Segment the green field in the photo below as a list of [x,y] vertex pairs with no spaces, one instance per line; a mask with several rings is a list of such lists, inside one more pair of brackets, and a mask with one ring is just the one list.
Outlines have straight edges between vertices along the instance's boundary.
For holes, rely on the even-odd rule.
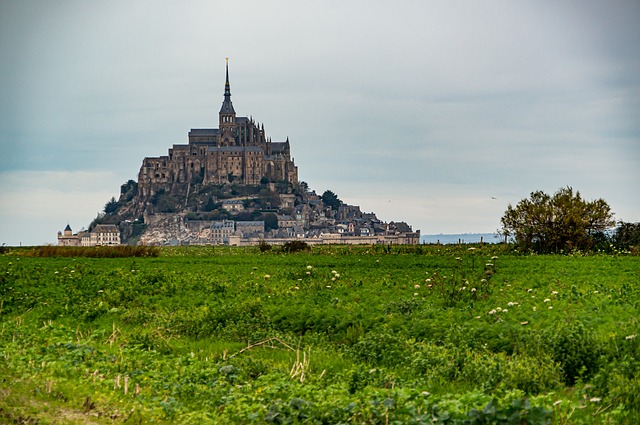
[[104,423],[310,423],[314,424],[551,423],[640,423],[640,257],[621,254],[525,256],[500,245],[380,247],[322,247],[305,254],[260,253],[257,249],[196,247],[163,249],[157,257],[122,258],[32,257],[29,250],[9,250],[0,257],[0,422],[25,424]]

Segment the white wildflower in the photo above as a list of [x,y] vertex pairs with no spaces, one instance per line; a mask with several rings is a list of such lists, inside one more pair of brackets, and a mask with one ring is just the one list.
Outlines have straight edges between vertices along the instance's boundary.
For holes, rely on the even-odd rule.
[[553,295],[557,295],[559,293],[556,291],[551,291],[552,296]]
[[601,400],[601,398],[596,397],[592,397],[590,400],[590,402],[600,402]]
[[307,270],[306,275],[310,275],[311,273],[312,272],[308,271]]
[[415,284],[414,287],[415,289],[419,289],[420,287],[420,285],[419,284]]
[[553,309],[553,306],[549,306],[548,309],[551,310]]
[[548,303],[546,302],[550,302],[550,300],[551,299],[547,298],[546,299],[545,298],[543,302]]
[[270,275],[266,274],[264,275],[264,279],[269,279],[270,277]]
[[413,295],[414,297],[420,295],[418,293],[414,293]]
[[528,293],[532,292],[532,289],[531,288],[527,290]]
[[311,270],[314,268],[310,265],[309,264],[306,268],[308,269],[306,270]]
[[476,288],[471,288],[471,292],[476,292]]
[[490,310],[488,314],[492,315],[496,313],[496,310],[494,309],[492,310]]
[[632,334],[634,335],[629,335],[624,338],[627,340],[632,340],[636,338],[637,336],[637,334]]

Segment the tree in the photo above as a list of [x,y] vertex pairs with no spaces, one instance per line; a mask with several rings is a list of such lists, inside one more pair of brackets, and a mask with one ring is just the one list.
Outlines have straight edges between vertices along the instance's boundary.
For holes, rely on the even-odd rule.
[[326,206],[330,206],[335,210],[339,209],[338,208],[342,203],[342,202],[334,192],[330,190],[326,190],[323,194],[321,198],[324,205]]
[[276,215],[277,214],[269,213],[265,215],[264,215],[263,219],[265,223],[265,230],[267,231],[275,229],[279,228],[278,227],[278,219]]
[[612,239],[613,244],[619,249],[631,250],[633,252],[637,253],[640,249],[640,222],[633,223],[620,221],[613,234]]
[[574,193],[571,187],[561,189],[552,196],[540,191],[532,192],[530,198],[521,200],[515,207],[509,205],[501,220],[503,234],[514,238],[519,248],[542,253],[557,252],[561,250],[570,250],[574,249],[587,250],[592,248],[595,235],[614,225],[613,215],[608,204],[602,198],[588,202],[582,199],[579,192]]
[[119,208],[118,202],[116,201],[115,197],[112,197],[111,200],[106,203],[104,207],[104,213],[107,214],[112,214],[117,212]]

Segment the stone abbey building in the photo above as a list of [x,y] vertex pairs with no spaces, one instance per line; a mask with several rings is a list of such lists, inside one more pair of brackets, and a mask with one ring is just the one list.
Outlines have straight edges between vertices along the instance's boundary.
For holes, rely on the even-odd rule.
[[188,135],[188,145],[173,145],[166,156],[144,158],[138,177],[138,196],[145,198],[153,195],[159,189],[169,191],[187,186],[191,183],[214,184],[227,184],[232,182],[241,184],[256,185],[267,180],[272,182],[285,181],[295,184],[298,182],[298,172],[290,153],[290,146],[288,138],[285,142],[273,142],[265,136],[264,125],[259,126],[252,118],[237,117],[231,99],[228,66],[227,60],[224,98],[219,114],[219,127],[207,129],[191,129]]

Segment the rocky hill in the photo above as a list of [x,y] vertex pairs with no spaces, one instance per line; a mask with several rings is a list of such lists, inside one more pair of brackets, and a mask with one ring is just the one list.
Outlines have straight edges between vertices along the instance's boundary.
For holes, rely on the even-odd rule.
[[[407,235],[419,238],[419,232],[413,232],[410,226],[402,222],[385,223],[377,219],[375,213],[363,213],[359,207],[342,202],[334,192],[327,190],[321,196],[309,189],[305,182],[294,184],[286,182],[265,182],[259,185],[229,184],[195,184],[183,191],[178,188],[171,191],[158,190],[153,196],[145,198],[138,195],[138,183],[131,180],[122,185],[119,199],[112,198],[104,207],[104,211],[90,224],[90,229],[98,224],[115,224],[120,227],[123,244],[170,245],[229,243],[228,237],[232,234],[246,240],[305,238],[334,237],[372,238],[377,235]],[[226,234],[226,239],[216,239],[214,234],[217,227],[230,225],[232,221],[233,230]],[[249,233],[240,229],[251,228]]]

